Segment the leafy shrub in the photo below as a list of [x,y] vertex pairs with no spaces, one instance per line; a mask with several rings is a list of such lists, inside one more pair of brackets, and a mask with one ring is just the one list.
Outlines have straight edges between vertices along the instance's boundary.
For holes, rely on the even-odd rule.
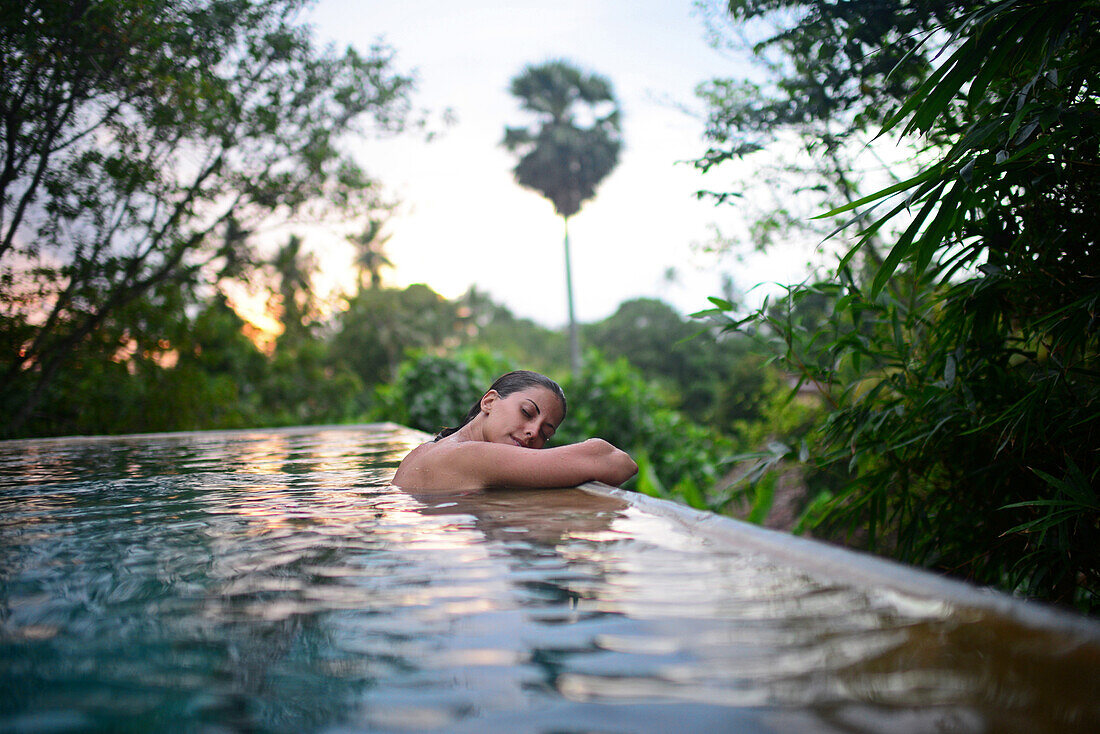
[[498,376],[514,368],[500,358],[481,350],[464,350],[451,357],[422,353],[413,353],[401,363],[393,383],[381,385],[376,390],[377,403],[373,415],[374,419],[391,421],[434,434],[446,426],[455,426]]

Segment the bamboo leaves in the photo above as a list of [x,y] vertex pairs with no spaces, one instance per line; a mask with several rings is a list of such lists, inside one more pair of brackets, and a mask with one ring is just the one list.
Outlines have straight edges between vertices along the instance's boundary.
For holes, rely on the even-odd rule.
[[[1003,0],[991,3],[905,3],[916,12],[946,7],[953,12],[919,36],[929,48],[908,53],[930,59],[929,72],[884,120],[883,132],[919,137],[931,162],[887,187],[836,206],[822,216],[843,218],[831,236],[852,238],[834,273],[820,282],[799,285],[746,320],[730,316],[729,324],[766,336],[779,361],[802,382],[818,386],[826,415],[805,438],[811,449],[805,472],[818,481],[819,493],[809,504],[800,526],[814,533],[852,538],[902,559],[1093,611],[1100,609],[1100,510],[1094,488],[1100,485],[1100,223],[1095,214],[1100,182],[1100,1]],[[827,318],[808,330],[799,325],[804,303],[824,294]],[[881,258],[856,259],[874,239]],[[880,52],[890,57],[889,39],[883,36]],[[796,55],[803,39],[787,47]],[[898,11],[901,2],[880,5]]]

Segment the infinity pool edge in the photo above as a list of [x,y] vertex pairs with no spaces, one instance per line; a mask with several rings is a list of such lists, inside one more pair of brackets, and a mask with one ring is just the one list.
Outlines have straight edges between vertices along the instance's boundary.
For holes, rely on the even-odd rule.
[[1090,644],[1100,645],[1100,621],[1037,601],[1013,596],[1005,592],[940,575],[935,572],[871,554],[767,528],[730,517],[597,482],[589,482],[578,486],[581,490],[597,495],[617,498],[642,511],[662,517],[681,526],[685,531],[723,545],[754,550],[835,579],[869,585],[877,585],[918,597],[935,599],[1004,616],[1027,626],[1068,634]]

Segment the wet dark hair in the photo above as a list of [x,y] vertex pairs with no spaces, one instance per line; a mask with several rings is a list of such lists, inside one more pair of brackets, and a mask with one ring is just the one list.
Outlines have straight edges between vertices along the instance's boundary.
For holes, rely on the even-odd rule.
[[[502,398],[506,398],[511,394],[532,387],[542,387],[554,393],[561,402],[563,420],[567,409],[566,398],[564,392],[558,383],[542,374],[526,370],[517,370],[505,374],[496,379],[486,392],[495,391]],[[442,428],[433,441],[437,441],[456,432],[469,423],[481,412],[481,397],[473,405],[461,423],[455,427]]]

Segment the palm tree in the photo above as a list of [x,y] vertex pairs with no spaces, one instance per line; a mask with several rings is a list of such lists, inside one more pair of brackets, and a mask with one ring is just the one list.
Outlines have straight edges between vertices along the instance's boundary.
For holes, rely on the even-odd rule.
[[272,268],[278,281],[278,298],[280,317],[285,329],[281,338],[285,343],[297,345],[308,335],[311,327],[307,323],[316,319],[316,295],[313,288],[312,277],[319,269],[315,256],[302,250],[303,241],[298,235],[291,235],[286,244],[279,249],[271,263]]
[[579,374],[580,356],[572,286],[568,226],[569,218],[579,212],[584,202],[595,196],[595,189],[617,164],[621,146],[620,113],[609,80],[596,74],[585,74],[563,60],[528,66],[511,81],[511,93],[521,101],[521,107],[536,116],[535,128],[506,127],[503,146],[521,157],[513,170],[517,184],[533,189],[549,200],[563,220],[572,371]]
[[381,284],[381,276],[380,272],[383,267],[393,267],[392,262],[388,259],[383,250],[391,235],[382,235],[383,220],[371,217],[362,233],[357,235],[349,235],[345,238],[356,247],[357,252],[355,260],[355,264],[359,272],[359,286],[361,290],[367,281],[368,275],[371,289],[378,289]]

